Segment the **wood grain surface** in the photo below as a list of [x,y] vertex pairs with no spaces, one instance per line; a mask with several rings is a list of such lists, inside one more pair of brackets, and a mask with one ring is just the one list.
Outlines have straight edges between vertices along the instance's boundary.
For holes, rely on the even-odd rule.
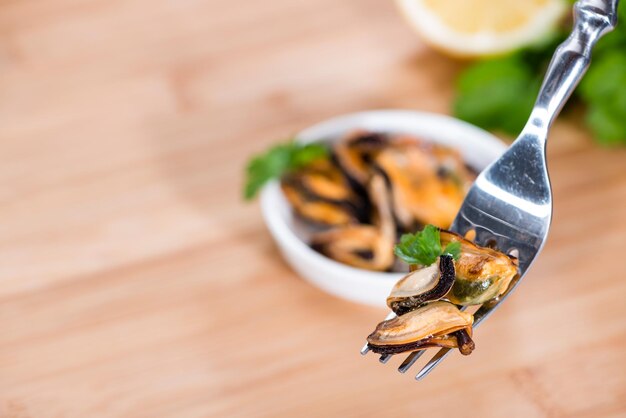
[[302,281],[284,264],[264,227],[257,204],[244,205],[240,198],[243,165],[250,154],[311,124],[337,114],[376,108],[406,108],[448,113],[458,64],[423,47],[397,14],[392,2],[381,0],[238,0],[3,0],[0,9],[0,418],[78,417],[385,417],[414,416],[497,417],[626,417],[626,255],[626,152],[594,146],[575,111],[557,122],[548,147],[555,198],[554,224],[544,252],[518,292],[475,335],[477,349],[470,357],[452,356],[422,384],[396,372],[398,359],[381,366],[375,357],[358,355],[363,339],[386,312],[334,299]]

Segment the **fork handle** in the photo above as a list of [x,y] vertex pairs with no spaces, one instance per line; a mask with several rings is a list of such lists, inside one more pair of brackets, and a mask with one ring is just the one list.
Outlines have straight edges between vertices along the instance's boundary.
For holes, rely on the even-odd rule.
[[574,27],[572,33],[557,49],[550,63],[529,121],[525,130],[538,128],[546,133],[550,126],[585,73],[591,61],[591,50],[598,40],[605,34],[613,30],[617,22],[617,8],[619,0],[579,0],[574,5]]

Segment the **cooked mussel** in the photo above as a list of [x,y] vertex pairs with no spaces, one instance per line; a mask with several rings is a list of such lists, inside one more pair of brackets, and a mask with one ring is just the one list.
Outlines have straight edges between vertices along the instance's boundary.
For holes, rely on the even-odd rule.
[[377,153],[374,162],[377,169],[384,173],[391,187],[393,199],[393,211],[399,225],[405,231],[413,231],[429,223],[442,228],[449,227],[460,207],[471,180],[469,173],[456,153],[450,150],[439,147],[404,141],[394,146],[386,148]]
[[518,262],[516,258],[487,247],[480,247],[475,244],[452,232],[442,230],[440,234],[442,247],[456,240],[461,243],[461,250],[459,259],[455,261],[455,280],[451,290],[445,297],[452,302],[459,305],[477,305],[499,296],[507,290],[512,280],[518,273]]
[[455,280],[455,271],[453,258],[449,255],[442,255],[438,261],[429,266],[412,271],[396,283],[387,299],[387,305],[398,315],[402,315],[421,306],[426,302],[433,301],[443,298],[451,289]]
[[379,271],[385,271],[390,269],[394,262],[393,247],[396,238],[393,220],[389,203],[387,186],[383,178],[379,175],[374,175],[370,181],[367,189],[374,207],[373,225],[347,225],[320,232],[313,235],[311,241],[311,247],[321,253],[337,261],[356,267]]
[[311,247],[317,251],[335,260],[354,267],[379,271],[386,271],[391,267],[394,261],[393,249],[394,241],[380,232],[379,228],[369,225],[349,225],[317,233],[311,238]]
[[369,335],[367,339],[369,348],[376,353],[385,354],[394,354],[409,351],[414,351],[432,347],[446,347],[451,348],[460,347],[463,354],[470,354],[474,347],[471,337],[473,320],[472,314],[460,311],[454,304],[444,301],[435,301],[402,315],[379,323],[373,333]]
[[343,138],[333,145],[333,157],[343,172],[355,187],[362,190],[366,188],[369,181],[373,173],[372,171],[371,162],[376,154],[381,150],[390,145],[390,138],[386,135],[378,133],[368,132],[355,132]]
[[297,171],[286,174],[281,180],[281,187],[287,199],[300,217],[314,224],[332,226],[354,224],[367,221],[369,209],[367,203],[352,190],[347,180],[333,162],[329,160],[320,160]]

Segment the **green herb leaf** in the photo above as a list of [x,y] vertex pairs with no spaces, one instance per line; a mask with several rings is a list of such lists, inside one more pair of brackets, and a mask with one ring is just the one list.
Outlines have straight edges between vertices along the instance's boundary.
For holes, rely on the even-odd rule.
[[588,103],[588,111],[585,121],[601,144],[609,145],[626,144],[626,52],[615,51],[610,54],[606,53],[595,60],[588,73],[581,83],[579,91],[581,96]]
[[[566,23],[561,29],[541,42],[504,57],[480,61],[468,67],[459,77],[454,108],[456,116],[486,129],[501,130],[512,135],[519,134],[530,112],[548,63],[552,57],[556,48],[571,32],[571,23]],[[598,141],[606,145],[626,144],[626,51],[626,6],[618,7],[618,24],[615,30],[600,39],[593,52],[593,63],[570,102],[582,102],[587,105],[586,123]]]
[[539,83],[536,76],[519,54],[506,57],[479,62],[469,67],[459,78],[457,88],[457,94],[454,105],[454,113],[459,118],[487,129],[502,130],[508,134],[515,135],[521,131],[530,113],[539,89]]
[[626,85],[626,51],[619,53],[614,53],[596,58],[593,64],[586,75],[581,82],[579,92],[584,99],[589,102],[603,102],[607,97],[611,97],[615,89]]
[[439,229],[432,225],[428,225],[421,231],[414,234],[406,234],[402,235],[399,243],[394,246],[394,254],[409,264],[427,266],[435,262],[437,258],[442,254]]
[[454,260],[458,260],[460,258],[461,252],[461,243],[458,241],[453,241],[455,242],[450,242],[445,248],[442,253],[445,254],[452,256]]
[[610,106],[597,105],[590,105],[585,120],[590,129],[591,129],[599,142],[609,146],[621,144],[626,144],[626,124],[624,120],[626,113],[620,114],[611,110]]
[[301,167],[303,167],[316,160],[321,158],[325,158],[329,156],[329,151],[327,147],[318,143],[311,143],[303,146],[298,144],[295,151],[292,156],[290,167],[290,169]]
[[320,158],[324,158],[328,156],[328,148],[320,143],[302,144],[291,140],[285,143],[279,144],[272,147],[267,151],[251,158],[246,167],[246,182],[244,188],[244,198],[247,200],[254,198],[263,185],[270,180],[279,177],[286,172],[307,165],[313,161]]

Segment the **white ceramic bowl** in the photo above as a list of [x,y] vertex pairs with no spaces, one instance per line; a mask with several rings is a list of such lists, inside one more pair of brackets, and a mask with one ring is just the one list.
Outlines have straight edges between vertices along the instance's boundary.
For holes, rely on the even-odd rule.
[[[283,195],[278,182],[274,181],[265,187],[261,195],[261,208],[266,223],[284,258],[298,274],[316,286],[329,293],[356,302],[377,306],[385,306],[385,300],[395,282],[402,277],[403,273],[386,273],[369,271],[348,266],[328,258],[311,249],[306,243],[307,232],[294,219],[290,206]],[[301,142],[332,141],[351,131],[359,129],[381,132],[403,133],[458,149],[467,163],[479,172],[504,152],[507,146],[491,134],[472,125],[447,116],[423,112],[396,110],[382,110],[350,114],[334,118],[310,127],[296,136]]]

